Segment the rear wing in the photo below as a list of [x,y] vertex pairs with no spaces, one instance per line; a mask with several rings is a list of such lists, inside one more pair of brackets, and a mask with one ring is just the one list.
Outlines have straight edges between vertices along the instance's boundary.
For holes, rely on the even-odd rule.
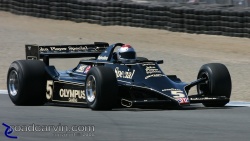
[[102,42],[95,42],[94,44],[76,45],[49,45],[45,46],[33,45],[25,45],[26,55],[26,59],[29,60],[35,60],[44,59],[42,60],[46,63],[45,64],[49,65],[49,58],[72,58],[91,57],[95,57],[97,58],[109,45],[108,43]]

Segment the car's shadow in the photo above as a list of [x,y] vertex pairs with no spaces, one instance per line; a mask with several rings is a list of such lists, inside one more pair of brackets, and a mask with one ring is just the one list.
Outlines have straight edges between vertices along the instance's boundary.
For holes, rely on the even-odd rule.
[[[166,107],[162,108],[156,107],[148,107],[132,108],[134,107],[128,108],[115,108],[111,110],[114,111],[134,111],[132,112],[141,111],[160,111],[181,110],[208,110],[215,109],[213,110],[222,109],[228,110],[230,109],[234,109],[244,107],[246,106],[233,106],[217,107],[205,107],[201,104],[194,104],[194,105],[182,107]],[[57,103],[48,103],[44,105],[46,106],[50,106],[61,107],[76,108],[80,108],[89,109],[89,107],[85,105],[72,105]]]
[[177,110],[181,111],[184,110],[182,111],[186,110],[184,111],[191,110],[209,110],[213,109],[214,110],[223,109],[228,110],[242,107],[246,107],[244,106],[234,106],[218,107],[204,107],[200,106],[200,107],[191,106],[189,107],[178,107],[162,108],[121,108],[113,109],[113,111],[166,111]]

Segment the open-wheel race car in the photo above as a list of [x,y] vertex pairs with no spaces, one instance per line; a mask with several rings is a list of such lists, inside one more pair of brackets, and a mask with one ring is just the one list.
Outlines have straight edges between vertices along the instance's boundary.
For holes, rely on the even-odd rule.
[[[16,105],[42,105],[46,103],[52,103],[75,104],[86,105],[94,110],[110,110],[117,107],[147,107],[154,106],[162,108],[170,106],[182,107],[187,106],[193,103],[201,103],[207,107],[223,107],[229,102],[231,93],[231,78],[228,70],[225,65],[218,63],[212,63],[203,65],[199,70],[197,78],[195,81],[189,83],[183,82],[175,75],[167,75],[163,73],[158,64],[162,64],[164,60],[152,60],[142,57],[137,57],[135,51],[132,46],[122,43],[118,43],[110,45],[104,42],[95,42],[94,44],[76,45],[58,45],[52,46],[26,45],[26,60],[18,60],[13,62],[9,68],[7,78],[7,87],[10,99]],[[58,71],[53,65],[49,65],[49,59],[54,58],[80,58],[83,57],[89,57],[84,60],[80,60],[79,64],[72,69],[64,71]],[[192,86],[197,86],[197,95],[189,95],[189,91]]]

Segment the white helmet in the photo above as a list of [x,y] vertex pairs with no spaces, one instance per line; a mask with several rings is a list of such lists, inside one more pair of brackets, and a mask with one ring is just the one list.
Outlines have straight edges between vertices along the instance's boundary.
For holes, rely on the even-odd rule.
[[117,59],[120,60],[135,60],[136,58],[136,53],[134,49],[131,45],[125,44],[124,45],[120,47],[117,51]]

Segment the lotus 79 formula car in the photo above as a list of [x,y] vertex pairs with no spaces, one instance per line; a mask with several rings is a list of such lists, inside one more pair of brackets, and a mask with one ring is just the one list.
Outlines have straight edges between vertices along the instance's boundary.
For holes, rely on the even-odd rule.
[[[12,63],[9,68],[7,78],[7,87],[10,99],[16,105],[42,105],[47,102],[69,104],[75,104],[86,105],[94,110],[110,110],[117,107],[133,107],[156,106],[161,107],[176,106],[178,107],[187,106],[193,103],[201,103],[207,107],[220,107],[224,106],[229,102],[231,93],[231,78],[228,70],[223,64],[217,63],[206,64],[201,67],[196,80],[189,83],[183,82],[175,75],[167,75],[163,73],[158,64],[162,64],[163,60],[149,60],[143,57],[138,57],[133,60],[117,60],[115,48],[125,45],[122,43],[110,44],[102,42],[95,42],[94,44],[78,45],[61,45],[51,46],[25,45],[26,53],[26,60],[19,60]],[[79,64],[75,68],[64,71],[58,71],[53,65],[49,65],[49,59],[56,58],[79,58],[82,57],[89,57],[84,60],[80,60]],[[192,86],[197,86],[197,94],[189,96],[189,91]]]

